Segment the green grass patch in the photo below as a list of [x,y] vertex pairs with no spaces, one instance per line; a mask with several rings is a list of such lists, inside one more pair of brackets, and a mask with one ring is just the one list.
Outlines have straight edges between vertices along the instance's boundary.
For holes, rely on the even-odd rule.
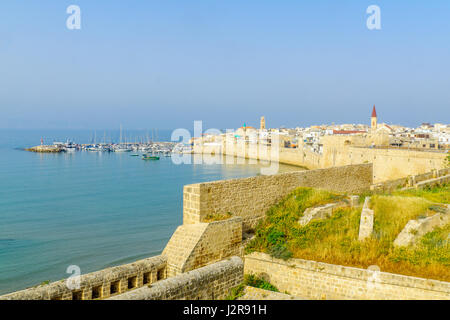
[[450,203],[450,184],[446,184],[442,186],[438,186],[426,187],[422,189],[413,189],[393,192],[393,195],[408,197],[418,197],[426,199],[432,202],[439,203]]
[[271,283],[260,277],[258,277],[252,274],[246,274],[248,275],[244,275],[244,283],[245,285],[254,287],[266,290],[277,292],[279,292],[279,290],[273,285]]
[[428,209],[434,204],[428,200],[423,198],[410,196],[408,197],[385,195],[376,195],[371,197],[370,206],[375,215],[374,224],[374,236],[382,241],[393,242],[397,236],[405,226],[409,220],[414,219],[431,214],[436,214]]
[[[441,228],[436,228],[431,232],[427,233],[415,247],[395,248],[393,251],[391,258],[394,262],[405,261],[409,262],[415,265],[431,265],[438,263],[448,268],[450,268],[450,243],[449,239],[450,231],[450,224],[449,224]],[[450,272],[450,269],[447,271]]]
[[244,282],[239,285],[235,287],[230,290],[230,294],[224,299],[227,300],[235,300],[241,297],[245,294],[245,287],[248,286],[276,292],[280,291],[273,285],[269,282],[262,278],[252,274],[247,274],[245,275],[244,276]]
[[230,290],[230,294],[224,299],[226,300],[235,300],[244,295],[245,284],[243,283],[238,286],[235,287]]
[[304,227],[297,222],[306,208],[340,200],[343,196],[324,191],[300,187],[278,204],[269,209],[264,220],[259,223],[255,231],[255,238],[246,246],[246,254],[255,251],[268,253],[273,257],[286,260],[292,257],[354,267],[365,268],[376,264],[382,271],[435,279],[450,281],[450,252],[448,242],[449,226],[434,231],[424,236],[419,244],[413,247],[401,248],[394,247],[393,242],[409,220],[421,218],[442,212],[444,207],[436,203],[436,200],[448,199],[449,190],[447,186],[428,190],[418,190],[420,194],[396,191],[392,194],[371,195],[370,207],[374,212],[374,232],[372,237],[364,241],[358,241],[361,208],[344,207],[335,210],[330,218],[312,221]]
[[255,238],[250,242],[246,248],[246,254],[255,251],[260,251],[268,253],[275,257],[285,259],[291,258],[292,254],[289,248],[289,243],[295,236],[295,226],[305,210],[310,207],[324,204],[342,199],[342,196],[323,190],[308,188],[299,188],[294,191],[282,201],[268,210],[265,219],[260,221],[256,229]]

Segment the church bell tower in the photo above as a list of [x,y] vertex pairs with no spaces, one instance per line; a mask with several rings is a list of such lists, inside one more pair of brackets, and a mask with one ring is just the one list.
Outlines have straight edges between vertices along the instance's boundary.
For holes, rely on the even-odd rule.
[[371,128],[372,130],[376,130],[377,128],[377,115],[375,105],[373,107],[371,118]]

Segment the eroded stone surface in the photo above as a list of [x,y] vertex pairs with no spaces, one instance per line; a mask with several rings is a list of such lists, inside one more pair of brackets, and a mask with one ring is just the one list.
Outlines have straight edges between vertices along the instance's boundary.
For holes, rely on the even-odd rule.
[[358,238],[360,242],[371,236],[373,231],[374,217],[374,211],[369,208],[370,197],[366,197],[365,200],[361,214],[359,233],[359,234]]
[[[113,267],[90,273],[80,276],[80,281],[79,288],[71,289],[67,286],[66,280],[57,281],[52,283],[31,288],[0,296],[0,300],[71,300],[76,299],[83,300],[100,299],[108,297],[113,294],[124,292],[132,288],[140,287],[146,284],[155,282],[166,277],[166,265],[167,259],[163,256],[156,256],[150,258],[139,260],[132,263]],[[112,286],[116,289],[111,290]]]
[[413,245],[417,243],[419,239],[429,232],[433,231],[434,228],[443,226],[450,223],[450,210],[448,204],[446,213],[438,213],[432,216],[426,218],[414,220],[410,220],[399,234],[395,240],[394,243],[395,246],[404,246]]
[[346,207],[347,205],[346,203],[342,202],[334,202],[336,203],[331,203],[319,206],[308,208],[305,210],[304,215],[300,218],[298,222],[303,226],[308,224],[309,223],[314,220],[330,218],[333,213],[333,210],[342,207]]
[[242,218],[238,217],[225,220],[207,223],[190,224],[179,226],[167,244],[162,254],[167,257],[167,272],[169,277],[198,268],[217,261],[233,256],[242,256]]
[[207,300],[222,299],[226,297],[232,288],[238,286],[243,280],[243,271],[244,267],[243,260],[239,257],[231,257],[231,258],[191,271],[160,281],[154,284],[124,293],[110,298],[112,300],[179,300],[183,299],[192,300]]
[[273,258],[267,254],[254,252],[245,256],[244,273],[262,276],[273,285],[283,292],[287,291],[292,295],[309,299],[348,299],[405,300],[416,299],[429,300],[433,299],[450,300],[450,283],[448,282],[402,275],[384,272],[376,269],[365,269],[292,258],[287,261]]

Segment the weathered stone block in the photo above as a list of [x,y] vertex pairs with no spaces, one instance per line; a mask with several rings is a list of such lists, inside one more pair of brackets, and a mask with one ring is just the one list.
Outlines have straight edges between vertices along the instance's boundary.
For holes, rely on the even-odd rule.
[[303,226],[314,220],[330,218],[332,214],[334,209],[347,206],[347,204],[342,202],[337,202],[335,203],[331,203],[315,207],[309,208],[306,209],[303,216],[298,220],[299,224],[303,225]]
[[179,300],[190,299],[188,300],[222,299],[226,297],[232,288],[242,283],[244,265],[241,257],[231,257],[231,258],[205,266],[195,270],[180,274],[171,278],[157,282],[150,286],[146,286],[109,298],[111,300]]
[[433,231],[434,228],[443,226],[450,223],[450,213],[448,207],[446,213],[438,213],[430,217],[425,218],[416,220],[410,220],[399,234],[395,240],[394,243],[395,246],[404,246],[413,245],[422,237],[427,233]]
[[178,227],[166,246],[162,254],[167,257],[167,267],[168,275],[172,276],[195,269],[231,256],[237,256],[242,255],[241,249],[242,239],[242,218],[237,217],[225,220],[208,223],[187,224]]
[[357,195],[353,195],[349,196],[349,205],[352,207],[357,207],[359,204],[359,196]]
[[366,197],[365,200],[361,214],[359,233],[358,240],[362,241],[371,236],[373,231],[374,218],[374,214],[373,210],[369,209],[369,207],[370,197]]

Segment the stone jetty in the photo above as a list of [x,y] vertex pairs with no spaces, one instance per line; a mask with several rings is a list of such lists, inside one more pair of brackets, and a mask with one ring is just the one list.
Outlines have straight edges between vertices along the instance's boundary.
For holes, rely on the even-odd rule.
[[61,152],[64,150],[60,147],[51,145],[41,145],[33,147],[24,150],[26,150],[27,151],[45,153],[56,153]]

